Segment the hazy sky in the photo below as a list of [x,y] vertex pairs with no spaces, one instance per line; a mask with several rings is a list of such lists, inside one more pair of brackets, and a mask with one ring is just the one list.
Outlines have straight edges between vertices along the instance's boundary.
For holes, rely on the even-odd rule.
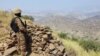
[[79,12],[77,11],[82,12],[92,11],[96,11],[100,10],[100,0],[0,0],[0,9],[9,10],[13,8],[18,7],[22,9],[23,11],[32,12],[47,11],[64,11],[68,12],[69,11],[73,12],[74,11]]

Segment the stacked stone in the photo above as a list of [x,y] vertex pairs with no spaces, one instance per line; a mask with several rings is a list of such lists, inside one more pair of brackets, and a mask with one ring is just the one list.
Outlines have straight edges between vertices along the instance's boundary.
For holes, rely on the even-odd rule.
[[[4,40],[3,38],[1,42],[0,40],[0,56],[1,56],[5,55],[6,56],[6,54],[5,53],[7,49],[8,51],[8,49],[16,46],[17,42],[15,37],[13,38],[14,37],[10,37],[10,35],[7,35]],[[13,51],[11,50],[13,49],[9,50],[10,51]]]
[[[61,41],[59,41],[53,38],[51,29],[48,27],[41,26],[35,25],[30,25],[32,26],[27,26],[27,30],[28,34],[29,35],[31,40],[33,41],[28,43],[31,43],[31,46],[32,54],[34,53],[36,56],[67,56],[65,49]],[[13,32],[12,32],[10,37],[7,37],[4,41],[2,49],[1,46],[0,48],[1,48],[0,52],[1,53],[1,51],[4,52],[4,51],[17,45],[16,36]],[[15,55],[16,55],[16,51],[15,54],[14,53],[13,51],[13,55]],[[33,56],[33,55],[29,55],[32,56]],[[3,52],[2,54],[3,56]]]
[[32,52],[34,52],[34,53],[39,55],[40,56],[67,56],[66,53],[65,49],[62,43],[60,42],[62,41],[59,41],[53,38],[51,29],[48,27],[43,27],[45,26],[41,27],[36,25],[34,26],[28,26],[28,29],[27,30],[29,34],[32,38]]

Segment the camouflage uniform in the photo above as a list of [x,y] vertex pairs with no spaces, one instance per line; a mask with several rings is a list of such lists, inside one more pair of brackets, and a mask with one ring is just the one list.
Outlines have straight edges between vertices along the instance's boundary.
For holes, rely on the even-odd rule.
[[[25,24],[23,23],[19,16],[16,16],[14,17],[14,23],[15,23],[14,28],[15,29],[14,31],[17,37],[17,42],[18,42],[18,53],[21,54],[21,56],[26,56],[26,40],[25,40],[25,34],[24,34],[25,32],[22,32],[25,31],[26,29],[25,29]],[[16,10],[14,10],[14,14],[21,13],[20,9],[16,9]],[[22,31],[22,30],[24,30]],[[12,19],[13,20],[13,19]]]
[[[22,56],[23,55],[24,55],[26,51],[26,47],[25,44],[26,44],[25,40],[25,36],[23,32],[19,31],[20,32],[16,32],[18,43],[18,48]],[[19,30],[22,29],[26,30],[25,29],[25,27],[24,27],[19,19],[16,19],[17,24],[19,28]]]

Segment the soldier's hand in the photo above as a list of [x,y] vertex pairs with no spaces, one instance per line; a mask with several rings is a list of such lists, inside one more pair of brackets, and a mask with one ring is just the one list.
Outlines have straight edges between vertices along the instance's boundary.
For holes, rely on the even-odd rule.
[[24,33],[28,31],[24,28],[20,30],[20,31]]

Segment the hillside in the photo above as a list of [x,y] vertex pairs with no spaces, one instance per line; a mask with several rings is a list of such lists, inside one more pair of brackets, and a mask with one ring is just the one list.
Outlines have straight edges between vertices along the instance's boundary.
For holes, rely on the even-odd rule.
[[77,15],[71,14],[67,14],[63,16],[64,15],[54,15],[56,14],[52,15],[54,14],[48,15],[46,16],[41,19],[36,21],[37,23],[42,24],[49,26],[54,29],[56,30],[65,32],[70,33],[73,35],[84,37],[85,36],[89,37],[91,39],[100,39],[99,35],[100,37],[100,25],[99,27],[100,23],[100,14],[99,16],[100,13],[89,13],[91,14],[88,13],[84,15]]
[[[95,45],[95,43],[91,41],[90,42],[84,41],[84,42],[78,41],[79,39],[70,39],[69,36],[68,37],[66,33],[59,33],[58,31],[56,31],[54,29],[51,29],[49,27],[46,28],[44,26],[38,25],[39,24],[33,23],[31,20],[28,19],[25,19],[26,20],[29,27],[28,30],[29,30],[31,36],[32,35],[33,42],[35,46],[35,48],[32,49],[33,50],[33,53],[31,53],[32,56],[34,55],[34,56],[47,56],[47,54],[48,52],[46,51],[46,52],[44,52],[45,50],[48,50],[50,48],[51,49],[54,48],[55,50],[59,50],[60,49],[60,50],[65,50],[66,51],[67,56],[100,56],[100,47],[99,44],[97,44]],[[10,43],[11,45],[10,47],[12,46],[12,43],[14,45],[16,44],[15,41],[16,39],[14,39],[12,37],[11,38],[9,34],[10,34],[10,31],[11,31],[10,27],[9,26],[10,21],[13,16],[10,12],[5,12],[5,11],[2,11],[0,12],[0,49],[2,49],[1,47],[3,47],[3,50],[4,50],[4,47],[7,47],[7,45]],[[70,19],[68,20],[65,19],[65,20],[62,21],[65,22],[63,24],[65,24],[66,22],[65,21],[67,21],[67,23],[70,23],[74,25],[75,23],[77,23],[77,21],[80,21],[76,19],[75,21],[73,21],[73,18]],[[40,47],[45,45],[42,45],[42,43],[47,43],[46,48],[44,49],[44,51],[43,50],[41,50],[41,48]],[[59,22],[56,22],[56,25],[58,25],[58,23],[59,23],[60,26],[60,23],[62,23],[62,22],[60,22],[61,21],[61,18],[64,19],[64,17],[61,17],[61,18],[59,16],[57,17],[60,20]],[[41,37],[41,34],[44,34],[45,33],[45,34],[49,34],[50,36],[45,38],[45,36],[44,37],[43,36]],[[55,40],[54,42],[51,41],[51,42],[49,42],[47,40],[49,40],[50,41],[50,40]],[[52,53],[56,53],[56,51],[52,52],[51,50],[50,54],[52,54]],[[0,54],[2,56],[2,50],[0,50]],[[55,56],[58,55],[58,53],[56,55],[49,55],[49,56]],[[62,25],[60,29],[65,28]],[[37,41],[35,42],[35,40],[39,40],[40,42],[38,42]],[[72,22],[69,22],[71,20],[74,22],[73,24]],[[44,31],[49,31],[49,33],[45,32]],[[41,53],[41,51],[43,51],[44,53],[40,54]],[[51,36],[51,33],[50,32],[52,32],[52,37],[50,37]],[[50,45],[50,47],[48,48],[48,45]],[[63,54],[60,52],[59,54]],[[16,55],[16,53],[12,53]],[[44,42],[42,42],[43,39]],[[60,56],[63,56],[63,55],[60,55]],[[53,17],[50,16],[51,18]],[[42,29],[43,31],[41,32]],[[48,24],[49,22],[47,22]],[[47,42],[45,42],[46,40]],[[7,42],[8,44],[6,44]],[[38,47],[37,45],[39,45]],[[56,46],[55,48],[54,46]],[[35,54],[34,52],[36,52]],[[42,39],[39,39],[42,38]],[[9,53],[9,52],[6,52]],[[24,19],[23,20],[24,21]],[[41,22],[43,22],[41,21]],[[41,28],[41,27],[43,27]],[[45,40],[45,39],[47,39]],[[57,47],[59,47],[57,48]],[[35,49],[35,48],[37,48]],[[64,52],[63,53],[64,54]],[[37,53],[39,53],[37,54]],[[75,18],[74,18],[75,19]],[[55,21],[54,21],[55,22]],[[51,22],[52,23],[52,22]],[[36,24],[36,25],[35,25]],[[13,36],[13,35],[12,35]],[[35,38],[34,38],[35,37]],[[68,38],[68,39],[67,39]],[[55,41],[56,41],[56,42]],[[14,43],[13,43],[14,42]],[[54,43],[55,42],[55,43]],[[5,44],[4,44],[5,43]],[[92,43],[92,44],[91,44]],[[94,44],[93,44],[94,43]],[[40,46],[41,45],[41,46]],[[56,46],[57,45],[57,46]],[[8,47],[9,47],[9,46]],[[33,46],[34,47],[34,46]],[[88,51],[87,51],[88,50]],[[18,56],[18,55],[17,55]]]
[[[34,19],[29,16],[25,17],[27,16],[23,16],[24,19],[22,19],[24,23],[25,19],[27,23],[27,29],[26,27],[27,33],[25,38],[26,42],[26,45],[27,49],[26,49],[29,53],[26,55],[31,56],[56,56],[54,55],[61,56],[66,56],[68,55],[67,51],[66,51],[64,46],[60,40],[55,39],[53,35],[52,36],[52,31],[47,27],[46,26],[36,25],[35,23],[33,24],[31,19],[30,21],[30,17],[32,19]],[[15,33],[10,29],[9,25],[11,21],[11,18],[14,16],[12,14],[8,14],[6,18],[5,16],[7,13],[11,13],[9,12],[2,11],[4,12],[1,14],[1,15],[3,19],[0,20],[1,22],[2,27],[0,27],[1,32],[0,35],[0,56],[17,56],[21,55],[17,53],[21,51],[17,50],[17,48],[16,48],[18,44],[16,36],[17,36],[16,33]],[[6,23],[5,20],[5,19],[8,19]],[[9,17],[8,15],[12,16],[12,17]],[[4,13],[6,14],[3,14]],[[4,29],[6,30],[3,30]]]

